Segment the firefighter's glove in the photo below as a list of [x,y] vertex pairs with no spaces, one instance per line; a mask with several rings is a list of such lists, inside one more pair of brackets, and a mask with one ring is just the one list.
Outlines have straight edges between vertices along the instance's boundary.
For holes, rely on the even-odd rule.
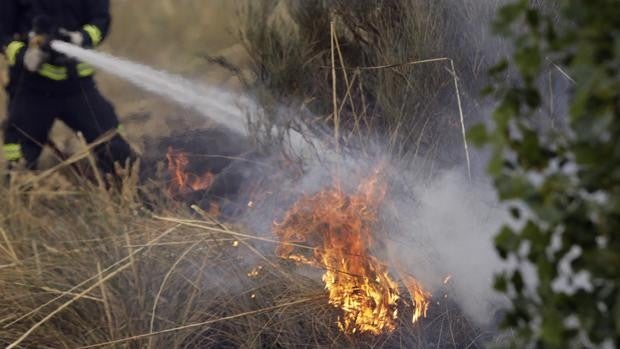
[[59,32],[66,40],[66,41],[74,45],[81,47],[83,47],[83,46],[85,42],[84,34],[82,32],[78,31],[70,31],[63,28],[61,28],[60,30],[59,28]]
[[49,53],[45,52],[40,46],[34,45],[29,45],[29,46],[24,55],[23,62],[26,69],[31,72],[35,72],[38,71],[42,64],[46,62],[49,57]]

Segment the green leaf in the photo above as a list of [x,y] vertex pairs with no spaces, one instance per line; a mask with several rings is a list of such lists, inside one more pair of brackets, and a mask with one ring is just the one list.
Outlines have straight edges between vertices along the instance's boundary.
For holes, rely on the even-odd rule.
[[525,90],[524,90],[523,94],[524,96],[524,100],[528,107],[532,109],[539,107],[541,103],[541,99],[540,94],[535,88],[529,88]]
[[529,257],[530,260],[536,263],[540,285],[540,293],[551,291],[551,283],[557,274],[556,267],[554,264],[557,261],[550,262],[547,257],[544,253],[539,253],[533,252]]
[[494,31],[500,34],[508,35],[510,27],[517,19],[523,12],[527,7],[527,1],[520,0],[520,1],[503,6],[499,11],[497,20],[493,23],[493,27]]
[[467,135],[468,140],[472,142],[475,145],[479,147],[483,146],[484,144],[488,142],[487,132],[486,127],[484,124],[480,123],[480,124],[475,125],[468,130]]
[[495,150],[487,166],[487,170],[490,175],[495,176],[499,176],[501,172],[502,168],[503,158],[502,153],[501,153],[496,150]]
[[507,59],[502,59],[499,63],[495,64],[489,71],[489,75],[493,76],[497,76],[502,73],[506,72],[509,66],[509,63]]
[[531,130],[527,129],[523,129],[522,132],[523,136],[523,140],[520,144],[519,151],[519,156],[525,168],[543,168],[546,164],[543,152],[542,152],[537,134]]
[[549,306],[544,308],[544,312],[542,322],[541,331],[541,335],[544,341],[549,345],[555,346],[559,346],[562,342],[563,328],[563,324],[562,319],[559,315],[557,311],[553,306]]
[[500,256],[505,259],[510,252],[514,252],[517,250],[519,243],[519,239],[512,229],[505,225],[495,239],[495,245]]
[[522,294],[524,287],[525,283],[521,274],[518,270],[513,273],[512,279],[511,277],[511,282],[513,285],[517,294]]
[[525,176],[521,175],[514,174],[510,176],[501,176],[496,179],[496,187],[502,200],[509,200],[523,198],[527,198],[531,196],[535,191],[535,190],[529,181]]
[[539,13],[536,9],[528,9],[526,12],[526,19],[528,23],[531,27],[535,29],[539,27],[540,22],[540,18]]
[[512,218],[516,219],[516,220],[520,219],[521,216],[521,212],[519,208],[514,206],[511,206],[509,210]]
[[481,96],[486,97],[491,95],[495,90],[492,85],[487,85],[489,86],[485,86],[480,92]]
[[499,292],[505,293],[507,291],[508,287],[508,282],[506,276],[503,274],[496,275],[496,276],[494,280],[494,289],[498,291]]
[[518,68],[525,78],[532,78],[539,72],[541,63],[542,61],[539,48],[536,46],[529,46],[521,48],[517,51],[514,58],[516,64]]
[[521,232],[524,239],[528,240],[531,244],[531,248],[538,250],[544,250],[547,246],[549,240],[543,233],[537,225],[530,220],[529,220],[526,225]]

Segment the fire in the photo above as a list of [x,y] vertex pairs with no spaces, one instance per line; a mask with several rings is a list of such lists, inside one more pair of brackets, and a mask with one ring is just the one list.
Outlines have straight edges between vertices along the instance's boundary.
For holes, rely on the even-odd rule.
[[168,150],[166,157],[168,162],[168,169],[172,179],[169,188],[169,192],[173,195],[185,195],[195,191],[204,190],[208,189],[214,181],[215,177],[212,173],[208,172],[200,176],[187,171],[187,167],[189,163],[188,153],[182,151],[176,150],[171,147]]
[[[388,273],[387,266],[370,253],[373,242],[373,228],[377,223],[379,206],[384,199],[387,187],[380,179],[379,174],[375,175],[363,182],[352,195],[348,195],[336,186],[327,189],[311,196],[304,196],[289,210],[281,223],[274,223],[274,231],[281,241],[276,252],[280,257],[327,270],[322,278],[329,296],[329,303],[342,311],[337,322],[341,330],[350,334],[359,332],[377,334],[391,332],[395,329],[398,313],[399,289],[397,284]],[[418,285],[419,293],[414,290],[416,311],[413,322],[426,313],[428,295],[414,278],[415,284],[409,281],[407,285]]]
[[412,302],[414,306],[414,310],[412,320],[413,323],[417,322],[421,317],[426,317],[429,305],[429,300],[431,296],[430,292],[425,291],[419,281],[409,275],[405,275],[403,278],[403,282],[409,293]]

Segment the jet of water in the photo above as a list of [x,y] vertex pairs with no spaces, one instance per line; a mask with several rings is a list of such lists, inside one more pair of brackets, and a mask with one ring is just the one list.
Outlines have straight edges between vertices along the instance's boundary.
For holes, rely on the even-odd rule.
[[56,51],[85,62],[101,70],[133,83],[143,89],[171,100],[183,106],[190,108],[203,115],[239,133],[247,134],[246,121],[244,111],[253,110],[257,107],[252,100],[245,96],[229,92],[217,87],[198,84],[182,77],[158,70],[145,65],[136,63],[104,53],[92,50],[88,50],[65,42],[54,40],[50,46]]
[[[259,111],[259,107],[252,99],[245,95],[225,90],[221,88],[193,82],[180,76],[156,69],[102,52],[82,48],[66,42],[54,40],[50,43],[53,50],[87,63],[101,70],[130,82],[145,90],[163,97],[183,106],[190,108],[240,134],[247,135],[247,131],[245,113],[255,113]],[[290,145],[295,153],[299,155],[318,154],[324,156],[331,151],[320,140],[309,132],[300,132],[290,129],[288,133]],[[305,128],[304,123],[299,123],[299,127]],[[296,113],[282,113],[289,115]]]

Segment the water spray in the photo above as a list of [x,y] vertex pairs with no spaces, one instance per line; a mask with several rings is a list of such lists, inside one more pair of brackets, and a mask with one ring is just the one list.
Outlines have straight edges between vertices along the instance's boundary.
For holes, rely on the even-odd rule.
[[[180,105],[194,110],[204,116],[242,135],[248,135],[245,113],[255,113],[260,109],[254,100],[242,94],[235,93],[216,87],[194,82],[177,75],[156,69],[102,52],[82,48],[63,41],[51,40],[50,47],[54,50],[65,55],[87,63],[101,70],[125,80],[145,90],[165,98]],[[318,137],[310,137],[311,132],[299,132],[289,128],[288,133],[291,148],[298,155],[303,155],[313,151],[324,156],[332,152]],[[304,123],[298,123],[301,128],[305,128]]]
[[183,106],[190,108],[239,133],[247,134],[243,110],[254,109],[255,105],[252,100],[242,95],[235,95],[216,87],[195,83],[179,76],[136,63],[104,53],[86,49],[58,40],[53,40],[50,44],[52,49],[65,55],[79,59],[99,69],[128,81],[148,91],[173,101]]

